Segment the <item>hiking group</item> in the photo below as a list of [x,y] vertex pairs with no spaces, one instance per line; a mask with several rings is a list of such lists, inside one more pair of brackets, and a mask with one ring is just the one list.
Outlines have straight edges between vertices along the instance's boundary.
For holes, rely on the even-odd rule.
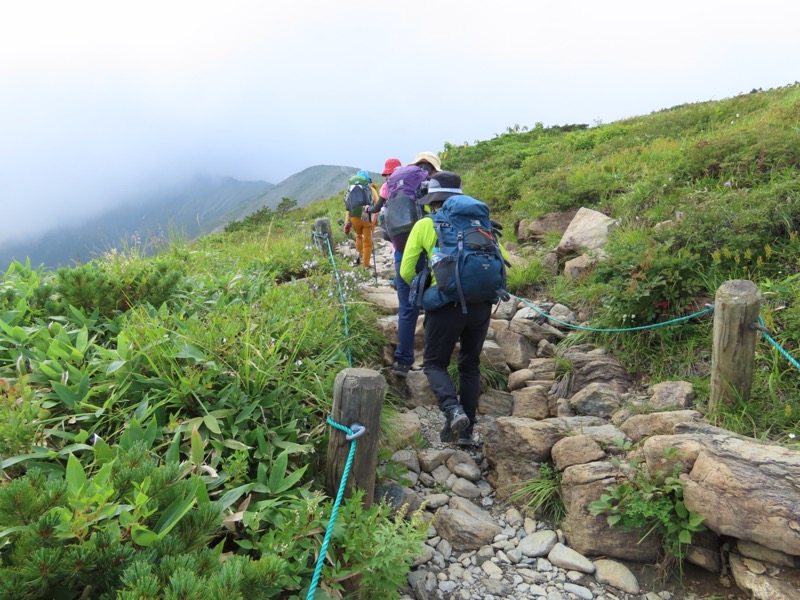
[[[356,203],[348,200],[357,185],[375,191],[365,170],[351,177],[345,199],[347,215],[344,233],[356,232],[357,263],[369,267],[373,230],[377,223],[391,242],[394,255],[395,283],[398,299],[398,342],[391,371],[398,377],[406,377],[414,364],[414,335],[420,310],[424,311],[424,346],[422,368],[446,421],[440,435],[441,441],[466,446],[474,445],[473,433],[480,390],[480,356],[490,323],[492,304],[509,297],[505,290],[508,255],[499,241],[501,225],[490,219],[488,205],[462,193],[460,176],[441,169],[440,157],[430,152],[422,152],[407,166],[394,157],[387,160],[382,174],[386,179],[379,191],[371,195],[374,200],[355,209]],[[451,357],[458,343],[458,392],[448,372]]]

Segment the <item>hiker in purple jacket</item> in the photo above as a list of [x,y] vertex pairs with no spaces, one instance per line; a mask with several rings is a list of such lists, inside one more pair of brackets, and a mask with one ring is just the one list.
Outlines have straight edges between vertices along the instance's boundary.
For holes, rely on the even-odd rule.
[[[408,211],[418,211],[416,199],[420,186],[441,170],[441,161],[434,152],[421,152],[415,157],[414,161],[405,167],[396,168],[391,174],[388,181],[388,199],[382,198],[377,204],[370,208],[370,212],[377,213],[386,205],[384,222],[389,232],[394,252],[395,281],[399,304],[398,315],[398,345],[394,355],[393,373],[399,377],[406,377],[414,362],[414,337],[419,311],[418,307],[409,303],[410,286],[401,277],[399,271],[405,245],[414,222],[423,215]],[[406,199],[409,195],[413,195],[408,205]]]

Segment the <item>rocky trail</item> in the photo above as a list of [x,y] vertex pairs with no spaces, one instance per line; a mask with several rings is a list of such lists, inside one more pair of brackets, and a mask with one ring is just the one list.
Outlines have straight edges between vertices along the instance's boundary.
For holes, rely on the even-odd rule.
[[[522,512],[508,501],[509,492],[500,495],[490,481],[491,464],[486,455],[486,436],[493,435],[498,412],[491,405],[504,399],[482,397],[474,447],[462,448],[440,442],[439,435],[444,419],[426,388],[424,375],[418,363],[406,379],[395,378],[387,368],[386,375],[394,394],[410,400],[397,417],[405,439],[426,440],[396,452],[391,459],[405,467],[411,486],[390,485],[381,491],[398,506],[408,504],[413,511],[424,504],[432,519],[425,548],[415,561],[405,590],[401,590],[402,600],[517,600],[530,599],[635,600],[698,600],[704,598],[740,600],[747,598],[729,579],[689,564],[685,566],[683,578],[664,578],[653,565],[594,556],[590,559],[568,546],[563,532],[546,521]],[[375,245],[376,276],[363,286],[362,295],[385,314],[388,330],[394,325],[392,310],[396,311],[396,294],[389,281],[394,277],[390,244],[378,238]],[[345,256],[356,257],[352,240],[337,248]],[[605,421],[582,421],[588,428],[605,427]],[[626,434],[612,427],[613,431],[600,432],[607,437]],[[605,364],[604,376],[618,372],[613,365]],[[385,364],[391,364],[391,348],[384,357]],[[587,419],[570,415],[564,410],[564,419]]]

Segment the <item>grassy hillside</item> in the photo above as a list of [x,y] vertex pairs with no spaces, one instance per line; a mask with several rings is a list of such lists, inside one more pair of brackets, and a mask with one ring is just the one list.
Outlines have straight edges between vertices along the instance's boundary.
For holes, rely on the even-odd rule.
[[[527,132],[514,128],[488,141],[460,146],[445,144],[443,166],[462,175],[466,192],[488,202],[504,222],[519,224],[550,212],[589,207],[619,220],[605,249],[609,256],[578,282],[547,274],[545,269],[529,270],[539,280],[529,289],[583,311],[596,328],[641,326],[692,313],[713,299],[716,289],[727,279],[755,280],[765,297],[761,313],[771,334],[791,353],[800,357],[800,307],[798,303],[800,252],[800,84],[779,89],[753,92],[725,100],[678,106],[644,116],[593,127],[582,125],[546,128],[538,124]],[[573,334],[573,342],[587,339],[613,348],[645,382],[681,377],[694,381],[703,400],[707,395],[711,335],[708,323],[663,328],[639,334]],[[722,422],[752,435],[769,431],[778,439],[795,430],[800,416],[800,379],[796,368],[767,344],[759,346],[757,382],[753,402],[720,417]],[[557,236],[546,243],[522,249],[535,265],[540,256],[555,249]]]

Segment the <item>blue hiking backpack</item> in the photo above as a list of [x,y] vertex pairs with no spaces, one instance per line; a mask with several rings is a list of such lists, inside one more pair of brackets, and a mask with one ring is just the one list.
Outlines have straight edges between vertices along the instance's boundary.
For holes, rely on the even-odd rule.
[[387,188],[388,198],[386,204],[384,223],[390,238],[395,238],[400,235],[409,233],[413,227],[414,223],[424,214],[416,201],[418,192],[422,183],[427,179],[428,175],[427,171],[415,165],[409,165],[395,169],[387,181]]
[[349,178],[349,188],[344,199],[346,211],[349,211],[351,217],[361,217],[364,206],[372,205],[373,195],[369,185],[369,181],[366,177],[357,174]]
[[[433,220],[438,242],[429,261],[437,285],[429,288],[422,294],[422,309],[434,310],[452,302],[460,302],[463,314],[467,312],[467,303],[496,302],[500,299],[509,300],[506,290],[506,265],[510,266],[503,257],[499,244],[498,235],[491,224],[488,205],[469,196],[457,195],[447,199],[440,209],[427,216]],[[423,272],[421,280],[425,280],[426,276]]]

